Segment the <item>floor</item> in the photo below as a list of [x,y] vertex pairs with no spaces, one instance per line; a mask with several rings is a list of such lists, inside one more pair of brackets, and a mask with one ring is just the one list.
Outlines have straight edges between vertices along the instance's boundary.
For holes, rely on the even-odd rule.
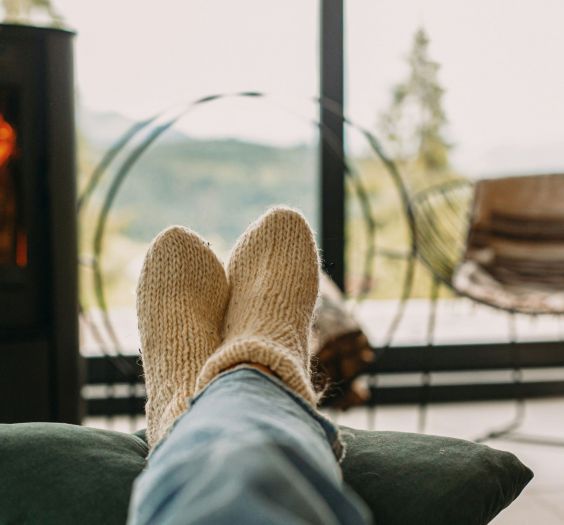
[[[524,463],[534,471],[535,476],[516,501],[490,523],[497,525],[564,525],[564,447],[535,445],[502,440],[487,442],[492,447],[513,452]],[[443,435],[471,440],[509,421],[514,413],[515,405],[511,402],[483,402],[436,405],[430,407],[427,417],[427,433]],[[373,419],[377,430],[418,431],[418,408],[414,406],[381,407],[371,415],[365,410],[352,411],[335,417],[338,423],[358,428],[368,428]],[[527,402],[525,420],[520,432],[541,435],[564,440],[564,398],[549,400],[536,400]],[[144,427],[144,420],[140,418],[133,422],[123,418],[116,418],[111,421],[93,418],[85,422],[87,425],[108,427],[127,432]]]

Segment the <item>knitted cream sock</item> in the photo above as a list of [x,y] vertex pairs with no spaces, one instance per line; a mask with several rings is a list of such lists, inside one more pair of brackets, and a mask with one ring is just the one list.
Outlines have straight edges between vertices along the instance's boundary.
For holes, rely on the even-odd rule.
[[309,340],[312,316],[318,292],[319,264],[314,237],[305,219],[298,212],[285,208],[275,208],[251,225],[239,240],[232,253],[227,269],[231,295],[224,325],[224,341],[220,348],[208,359],[197,378],[196,391],[202,390],[218,373],[240,363],[257,363],[268,367],[288,385],[312,404],[316,405],[317,397],[310,382],[310,355]]
[[204,363],[221,343],[221,329],[229,294],[228,284],[223,266],[204,240],[186,228],[173,226],[160,233],[154,240],[146,255],[137,290],[137,310],[147,397],[146,411],[148,444],[152,447],[163,438],[171,425],[187,408],[186,398],[193,395],[196,377]]

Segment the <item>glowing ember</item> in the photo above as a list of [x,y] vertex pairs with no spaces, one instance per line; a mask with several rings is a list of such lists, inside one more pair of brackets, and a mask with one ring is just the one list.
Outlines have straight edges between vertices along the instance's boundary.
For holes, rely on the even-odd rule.
[[21,267],[25,267],[28,261],[27,240],[27,235],[23,232],[18,232],[17,236],[16,253],[16,262],[17,266]]
[[20,267],[25,267],[27,263],[27,235],[18,227],[16,204],[16,198],[13,175],[8,166],[10,159],[16,151],[16,133],[14,129],[4,118],[0,112],[0,264],[15,264]]
[[0,113],[0,168],[4,166],[13,154],[15,150],[16,144],[16,135],[15,131],[3,117]]

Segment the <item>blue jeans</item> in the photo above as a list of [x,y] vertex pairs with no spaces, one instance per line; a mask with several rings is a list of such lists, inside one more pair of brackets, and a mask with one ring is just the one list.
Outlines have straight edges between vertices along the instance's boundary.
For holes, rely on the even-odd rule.
[[335,427],[277,379],[252,368],[237,368],[220,375],[191,402],[190,408],[176,423],[169,436],[150,454],[146,468],[135,482],[130,508],[128,524],[188,525],[197,524],[232,525],[371,524],[369,511],[359,497],[344,486],[335,454],[340,445]]

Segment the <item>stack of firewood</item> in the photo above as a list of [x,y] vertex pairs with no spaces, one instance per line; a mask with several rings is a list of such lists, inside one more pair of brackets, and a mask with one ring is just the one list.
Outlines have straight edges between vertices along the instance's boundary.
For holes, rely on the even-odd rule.
[[323,274],[321,279],[320,296],[316,309],[316,316],[314,326],[314,377],[317,388],[324,391],[323,405],[343,410],[364,404],[368,397],[368,393],[359,379],[373,360],[373,352],[367,338],[348,307],[342,293],[329,277]]

